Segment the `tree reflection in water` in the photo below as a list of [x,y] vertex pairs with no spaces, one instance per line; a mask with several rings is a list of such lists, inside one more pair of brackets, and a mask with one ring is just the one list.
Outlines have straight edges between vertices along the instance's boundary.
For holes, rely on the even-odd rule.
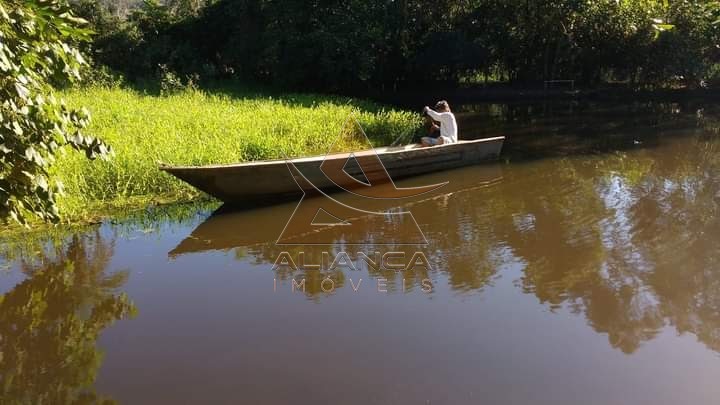
[[127,280],[128,272],[106,273],[115,245],[101,236],[99,230],[83,235],[75,235],[63,246],[35,261],[21,263],[21,269],[28,277],[0,298],[0,402],[7,404],[72,404],[113,403],[114,401],[100,397],[91,389],[102,360],[102,354],[96,349],[96,340],[102,331],[117,320],[134,316],[136,309],[125,294],[116,292]]
[[516,223],[507,236],[514,253],[526,263],[521,285],[524,291],[532,293],[552,307],[566,304],[575,312],[584,314],[595,331],[608,334],[611,345],[627,353],[634,352],[643,342],[651,339],[666,325],[673,325],[679,333],[690,332],[711,349],[720,351],[720,274],[718,264],[720,257],[720,215],[718,211],[720,186],[720,148],[716,140],[698,137],[658,151],[642,151],[627,159],[626,154],[580,161],[562,161],[550,167],[544,180],[556,184],[548,190],[542,185],[521,189],[505,187],[500,194],[503,200],[515,202],[512,211],[533,217],[533,226],[526,230]]
[[[503,275],[499,270],[506,262],[520,263],[521,275],[515,284],[525,293],[532,294],[553,311],[562,308],[584,315],[593,329],[608,336],[610,345],[630,354],[669,325],[680,333],[691,332],[710,348],[720,352],[720,236],[720,143],[715,136],[700,135],[691,137],[669,138],[648,148],[578,157],[557,158],[502,166],[501,181],[473,188],[474,168],[451,179],[451,192],[411,204],[410,208],[431,244],[424,250],[435,268],[408,273],[364,268],[356,275],[343,267],[332,271],[277,269],[278,280],[307,279],[306,295],[316,300],[327,294],[320,289],[320,281],[329,276],[338,288],[349,288],[348,277],[355,281],[360,275],[387,278],[389,291],[402,291],[402,279],[406,279],[406,291],[417,289],[424,278],[446,283],[457,292],[478,292]],[[210,219],[174,250],[172,255],[196,251],[237,248],[260,263],[272,264],[282,251],[289,251],[294,258],[303,250],[307,263],[320,263],[320,252],[374,252],[373,246],[345,246],[340,238],[335,245],[307,248],[278,246],[273,243],[245,243],[241,240],[254,232],[228,235],[226,229],[264,229],[267,242],[280,231],[287,217],[269,209],[261,219],[242,214]],[[400,250],[410,256],[417,247],[383,246],[383,250]]]

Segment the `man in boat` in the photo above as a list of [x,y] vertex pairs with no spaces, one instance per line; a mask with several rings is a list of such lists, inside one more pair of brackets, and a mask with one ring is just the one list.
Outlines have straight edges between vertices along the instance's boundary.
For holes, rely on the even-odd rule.
[[440,123],[434,120],[426,113],[424,114],[425,120],[425,125],[427,130],[427,134],[425,136],[432,138],[436,138],[440,137]]
[[423,113],[431,118],[431,119],[440,123],[440,136],[436,138],[430,136],[422,137],[421,142],[423,146],[430,146],[453,143],[457,143],[457,123],[454,115],[451,111],[449,105],[445,99],[436,103],[434,109],[430,109],[428,106],[424,106]]

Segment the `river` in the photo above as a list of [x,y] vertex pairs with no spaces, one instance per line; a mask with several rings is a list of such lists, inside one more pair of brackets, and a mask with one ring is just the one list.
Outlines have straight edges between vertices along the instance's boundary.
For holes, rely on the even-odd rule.
[[[550,104],[478,104],[457,107],[461,137],[508,136],[500,161],[397,182],[398,187],[449,182],[446,186],[380,215],[353,218],[353,232],[328,226],[316,243],[277,244],[298,202],[238,212],[211,204],[171,206],[81,230],[62,232],[50,242],[42,240],[3,246],[0,267],[0,384],[2,403],[69,403],[75,400],[113,400],[123,404],[197,403],[300,404],[717,404],[720,399],[720,163],[720,110],[700,102],[599,104],[569,101]],[[419,231],[426,243],[402,243],[402,237]],[[367,236],[360,245],[353,242],[359,228]]]

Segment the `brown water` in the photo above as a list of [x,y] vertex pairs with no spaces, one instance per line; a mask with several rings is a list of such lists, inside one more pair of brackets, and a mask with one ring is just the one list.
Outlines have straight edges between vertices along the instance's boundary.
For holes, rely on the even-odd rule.
[[[241,212],[181,207],[68,235],[64,242],[42,249],[2,247],[8,257],[0,281],[0,403],[68,403],[73,399],[103,397],[125,404],[231,403],[366,404],[716,404],[720,402],[720,163],[720,142],[712,112],[688,105],[563,106],[467,105],[460,117],[461,127],[477,136],[509,134],[501,163],[445,172],[397,183],[406,186],[451,181],[443,189],[410,202],[392,212],[411,211],[428,245],[401,245],[391,240],[406,230],[407,220],[391,215],[353,218],[372,237],[373,244],[352,245],[351,234],[336,227],[319,231],[336,242],[329,245],[276,245],[297,203]],[[419,251],[430,263],[404,270],[373,269],[357,253],[403,252],[391,262],[405,264]],[[272,267],[282,252],[309,265],[325,263],[325,269]],[[347,252],[354,265],[327,268],[338,252]]]

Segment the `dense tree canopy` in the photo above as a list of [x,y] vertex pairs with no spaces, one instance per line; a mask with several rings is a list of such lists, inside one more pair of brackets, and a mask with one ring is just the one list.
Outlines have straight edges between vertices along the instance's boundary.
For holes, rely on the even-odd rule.
[[587,85],[610,81],[623,81],[631,84],[666,85],[675,83],[694,86],[717,75],[719,2],[703,0],[603,0],[591,1],[569,0],[389,0],[378,2],[351,0],[311,1],[282,0],[196,1],[183,3],[177,0],[161,3],[147,0],[132,11],[124,22],[118,21],[110,30],[105,24],[110,13],[96,12],[85,17],[98,23],[97,59],[132,77],[148,76],[162,64],[180,73],[198,73],[202,76],[236,75],[246,80],[260,80],[295,88],[343,91],[364,88],[386,89],[437,81],[454,84],[467,80],[490,79],[530,85],[553,79],[572,79]]

